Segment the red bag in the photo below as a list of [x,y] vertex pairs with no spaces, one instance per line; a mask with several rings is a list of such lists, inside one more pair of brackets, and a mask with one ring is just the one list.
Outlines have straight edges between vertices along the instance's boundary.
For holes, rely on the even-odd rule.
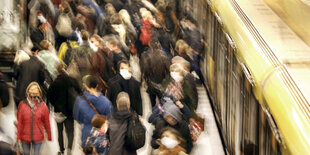
[[193,119],[190,121],[189,127],[190,129],[190,134],[193,141],[194,142],[196,142],[203,130],[203,126],[197,121]]
[[140,28],[141,32],[139,38],[142,44],[142,45],[146,46],[150,44],[149,43],[152,37],[152,33],[150,32],[149,28],[147,28],[143,26]]

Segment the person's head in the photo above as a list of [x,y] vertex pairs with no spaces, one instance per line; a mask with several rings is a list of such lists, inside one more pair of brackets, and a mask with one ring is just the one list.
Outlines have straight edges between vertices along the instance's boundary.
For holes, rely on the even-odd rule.
[[87,90],[92,93],[93,92],[98,92],[99,90],[99,80],[96,76],[90,75],[85,75],[82,80],[83,81],[83,85],[85,88]]
[[180,133],[180,132],[175,129],[171,127],[167,127],[163,129],[161,135],[160,144],[164,145],[166,148],[171,149],[172,149],[178,145],[184,145],[185,141],[182,137]]
[[107,44],[106,44],[108,48],[112,51],[116,51],[120,49],[120,45],[119,41],[112,37],[110,39],[109,37]]
[[174,64],[178,64],[182,65],[183,69],[187,71],[188,72],[190,72],[190,62],[189,62],[182,57],[180,56],[176,56],[174,57],[173,57],[171,61],[173,65]]
[[129,14],[127,10],[123,9],[119,11],[119,14],[122,20],[127,23],[131,23],[131,19]]
[[183,40],[182,41],[181,39],[177,41],[175,47],[176,52],[180,55],[183,56],[187,55],[187,54],[190,49],[189,45]]
[[111,3],[107,3],[105,6],[105,10],[107,11],[108,15],[111,15],[109,16],[116,14],[116,10],[112,4]]
[[47,21],[43,13],[44,12],[38,11],[37,14],[38,26],[41,26],[42,24],[47,22]]
[[119,72],[122,77],[126,80],[129,80],[130,79],[132,75],[131,72],[131,68],[129,62],[127,60],[123,60],[119,62]]
[[38,83],[36,82],[31,82],[26,89],[26,97],[30,100],[34,102],[39,102],[42,97],[42,92]]
[[37,55],[40,50],[40,47],[37,45],[35,43],[31,50],[32,54],[33,55]]
[[182,82],[184,78],[185,74],[183,67],[179,64],[177,63],[173,64],[170,66],[170,74],[172,78],[175,82]]
[[67,67],[67,65],[63,62],[62,61],[58,64],[57,68],[57,72],[60,74],[62,73],[66,73]]
[[164,116],[165,121],[171,125],[176,125],[177,123],[182,121],[182,113],[178,107],[172,102],[167,102],[165,103],[164,103],[163,107],[164,111],[165,111],[163,116]]
[[88,40],[90,36],[88,32],[84,29],[85,30],[81,30],[81,34],[83,42],[84,41],[88,41]]
[[40,42],[40,46],[42,50],[48,50],[50,46],[50,42],[47,40],[43,40]]
[[119,111],[125,111],[130,109],[130,98],[128,94],[129,93],[124,92],[120,92],[117,96],[116,103],[118,112]]
[[113,14],[110,19],[110,23],[113,24],[120,25],[118,24],[123,24],[123,22],[121,16],[118,14]]
[[[92,43],[91,47],[94,51],[98,51],[98,49],[103,49],[103,40],[99,35],[95,34],[91,37],[90,42]],[[95,47],[92,47],[93,46]]]
[[105,116],[100,115],[96,115],[92,118],[91,122],[92,126],[99,129],[99,128],[103,128],[104,126],[107,122],[107,120]]
[[92,143],[88,143],[83,147],[83,151],[85,155],[98,155],[98,154],[95,147]]

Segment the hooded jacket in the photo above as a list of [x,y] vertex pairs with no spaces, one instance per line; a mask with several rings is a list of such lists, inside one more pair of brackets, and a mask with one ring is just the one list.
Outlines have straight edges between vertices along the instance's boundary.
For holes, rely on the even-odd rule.
[[37,143],[42,142],[44,139],[44,132],[43,127],[45,128],[48,138],[49,142],[51,139],[51,131],[49,117],[49,112],[47,107],[45,103],[44,102],[38,103],[35,106],[33,110],[31,108],[27,99],[21,101],[18,107],[17,116],[17,140],[22,140],[20,141],[29,143],[32,142]]
[[124,145],[125,143],[125,137],[127,129],[128,121],[132,116],[134,112],[130,111],[122,110],[124,111],[119,111],[113,112],[112,116],[108,119],[109,121],[109,128],[110,146],[109,155],[125,155],[136,154],[136,151],[132,152],[128,151]]

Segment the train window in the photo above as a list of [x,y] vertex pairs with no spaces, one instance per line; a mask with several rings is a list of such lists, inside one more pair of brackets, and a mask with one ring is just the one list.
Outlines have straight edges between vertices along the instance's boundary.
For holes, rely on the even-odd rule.
[[267,119],[268,119],[266,114],[265,113],[262,109],[263,108],[258,108],[260,109],[259,114],[260,114],[259,131],[259,154],[262,155],[276,155],[281,154],[280,147],[280,146],[274,135],[272,131],[269,123]]
[[254,155],[259,155],[257,154],[258,142],[258,121],[259,117],[258,108],[260,108],[258,103],[255,97],[252,92],[250,83],[247,79],[245,82],[245,89],[244,91],[245,97],[243,109],[243,120],[242,139],[242,147],[241,152],[247,151],[251,151],[249,147],[253,147]]

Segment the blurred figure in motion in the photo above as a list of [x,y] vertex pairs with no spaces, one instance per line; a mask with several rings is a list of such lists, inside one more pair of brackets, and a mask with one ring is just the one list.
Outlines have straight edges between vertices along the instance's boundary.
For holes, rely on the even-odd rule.
[[50,102],[54,107],[55,117],[56,123],[57,121],[58,133],[58,140],[60,148],[60,153],[63,154],[65,150],[63,135],[63,126],[65,126],[66,135],[68,136],[68,149],[69,154],[71,149],[72,151],[73,135],[74,131],[73,110],[74,102],[76,98],[80,93],[81,95],[81,90],[78,83],[76,79],[70,77],[66,71],[66,66],[62,61],[58,66],[57,71],[58,69],[58,74],[59,74],[53,83],[51,83],[50,88],[49,86],[47,97]]
[[41,155],[40,151],[44,137],[44,132],[43,127],[45,128],[49,141],[51,141],[51,131],[49,117],[49,112],[45,102],[42,101],[42,92],[38,83],[36,82],[31,82],[28,86],[26,90],[26,99],[22,100],[18,106],[17,117],[17,143],[21,143],[23,151],[21,152],[25,155],[30,155],[31,150],[33,150],[35,155]]
[[84,77],[83,78],[83,83],[85,90],[82,96],[77,97],[76,102],[75,100],[73,115],[74,119],[78,121],[79,123],[83,124],[82,135],[82,144],[84,148],[85,142],[92,128],[91,121],[96,114],[97,112],[101,115],[107,116],[110,114],[112,106],[111,107],[111,102],[100,92],[101,88],[99,86],[99,79],[94,76],[88,75]]
[[162,130],[161,138],[156,140],[156,142],[160,145],[159,148],[153,151],[152,155],[187,155],[186,151],[184,148],[185,141],[184,140],[182,137],[182,136],[176,129],[169,127],[166,128]]
[[32,81],[38,82],[42,87],[45,80],[46,72],[44,63],[41,62],[36,55],[38,55],[39,49],[37,46],[35,46],[31,49],[32,53],[32,56],[30,56],[30,59],[21,63],[15,67],[15,77],[17,80],[16,89],[15,94],[17,98],[15,99],[16,103],[16,107],[18,107],[18,102],[25,98],[25,91],[27,87]]
[[[0,71],[0,117],[3,117],[2,112],[1,113],[2,108],[8,106],[10,99],[9,91],[9,87],[5,81],[4,80],[4,73],[3,75]],[[11,149],[11,144],[13,144],[13,139],[11,138],[3,131],[1,125],[0,127],[0,154],[3,155],[13,155],[14,153]]]
[[129,119],[133,116],[134,112],[130,111],[130,99],[128,93],[124,92],[120,92],[117,96],[116,102],[117,106],[117,110],[113,111],[112,115],[109,119],[109,134],[110,146],[109,155],[133,155],[137,154],[136,151],[129,151],[125,146],[125,138]]
[[39,51],[38,56],[40,59],[45,65],[51,79],[50,81],[55,80],[57,76],[57,67],[60,62],[58,57],[54,53],[49,50],[51,46],[52,46],[48,40],[43,40],[40,42],[40,46],[42,50]]

